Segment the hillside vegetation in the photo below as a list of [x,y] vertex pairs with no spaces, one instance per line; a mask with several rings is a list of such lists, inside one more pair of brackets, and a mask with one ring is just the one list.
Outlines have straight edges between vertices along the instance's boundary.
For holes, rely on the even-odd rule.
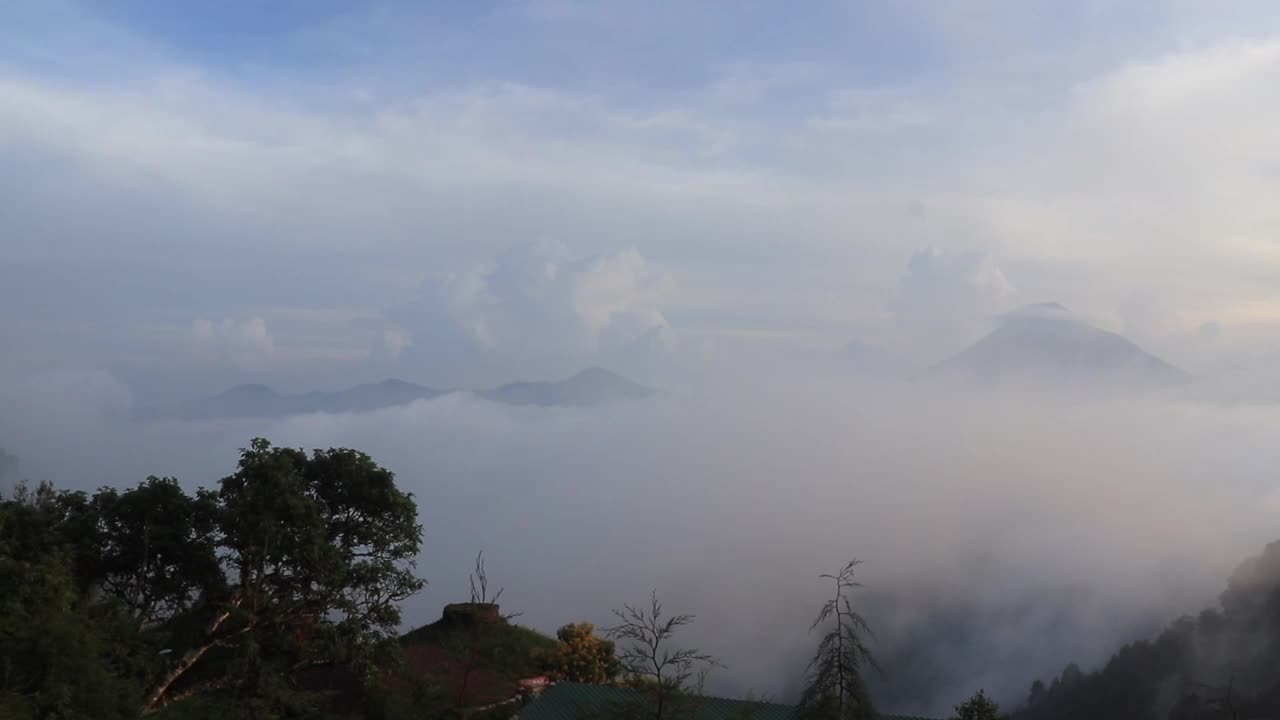
[[1219,607],[1175,620],[1154,639],[1125,644],[1102,668],[1086,673],[1073,663],[1048,684],[1034,682],[1025,707],[1015,716],[1021,720],[1070,720],[1085,717],[1103,720],[1197,720],[1251,718],[1280,718],[1280,541],[1268,545],[1261,555],[1247,560],[1235,571],[1220,598]]
[[[400,604],[425,584],[413,571],[423,535],[414,498],[397,488],[393,474],[359,451],[281,449],[259,438],[242,451],[236,469],[213,488],[188,492],[173,478],[150,477],[135,487],[84,493],[21,485],[0,503],[0,718],[11,720],[71,718],[189,720],[324,718],[335,720],[394,720],[402,718],[506,718],[517,712],[540,677],[638,690],[640,717],[663,720],[694,706],[705,673],[724,666],[720,658],[679,644],[678,633],[694,616],[666,612],[655,592],[645,605],[623,605],[602,638],[590,624],[567,624],[552,638],[514,623],[491,593],[482,555],[476,559],[468,601],[446,606],[439,621],[400,634]],[[1020,720],[1196,720],[1280,718],[1280,545],[1279,541],[1236,569],[1217,607],[1173,622],[1158,637],[1125,645],[1103,667],[1086,672],[1073,664],[1046,684],[1038,680],[1012,716]],[[871,625],[852,606],[857,560],[823,579],[831,593],[811,628],[817,646],[796,713],[806,718],[870,719],[879,716],[865,672],[880,669],[867,645]],[[1003,715],[982,691],[955,708],[961,720],[995,720]]]

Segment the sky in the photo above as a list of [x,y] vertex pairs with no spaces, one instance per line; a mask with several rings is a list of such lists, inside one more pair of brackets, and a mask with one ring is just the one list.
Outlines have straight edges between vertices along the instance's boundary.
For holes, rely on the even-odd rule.
[[7,339],[0,370],[10,379],[51,371],[105,370],[141,396],[196,393],[254,380],[296,390],[391,376],[451,387],[566,374],[589,365],[609,365],[649,380],[683,368],[775,354],[828,352],[855,338],[929,365],[980,336],[994,315],[1024,303],[1055,301],[1199,374],[1270,368],[1278,350],[1276,167],[1280,150],[1270,119],[1280,108],[1280,12],[1266,2],[813,2],[804,5],[752,2],[203,3],[18,1],[0,9],[0,332]]

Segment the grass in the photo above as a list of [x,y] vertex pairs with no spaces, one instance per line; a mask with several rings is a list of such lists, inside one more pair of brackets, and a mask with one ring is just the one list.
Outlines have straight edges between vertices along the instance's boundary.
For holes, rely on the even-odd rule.
[[402,636],[401,643],[406,646],[427,643],[440,646],[460,658],[473,653],[478,662],[477,667],[513,678],[531,677],[544,673],[544,666],[538,655],[554,653],[559,645],[557,640],[540,632],[504,621],[490,625],[464,626],[439,622],[416,629]]

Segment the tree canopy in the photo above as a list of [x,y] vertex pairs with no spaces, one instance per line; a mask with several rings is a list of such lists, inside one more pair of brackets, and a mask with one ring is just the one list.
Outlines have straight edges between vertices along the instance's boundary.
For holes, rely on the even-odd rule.
[[0,717],[22,720],[26,718],[136,718],[146,667],[139,659],[147,656],[144,640],[131,633],[131,618],[117,602],[95,601],[82,592],[73,557],[59,528],[66,516],[58,494],[47,484],[32,490],[20,484],[13,496],[0,501]]
[[289,714],[287,679],[309,665],[337,663],[366,675],[395,652],[401,602],[424,585],[412,572],[422,534],[413,497],[395,487],[394,475],[363,453],[346,448],[304,452],[256,439],[241,454],[237,468],[212,490],[185,491],[176,479],[151,477],[129,490],[102,489],[92,494],[22,486],[0,505],[0,647],[0,707],[15,711],[5,717],[72,717],[89,707],[94,717],[135,716],[214,692],[232,696],[253,714]]
[[965,702],[956,706],[951,720],[1006,720],[1007,716],[1001,714],[999,706],[996,702],[986,695],[985,690],[981,689]]
[[556,634],[560,644],[555,655],[549,659],[550,671],[556,678],[579,683],[602,684],[612,681],[621,671],[621,664],[616,655],[615,643],[611,640],[596,636],[594,626],[590,623],[575,623],[562,626]]

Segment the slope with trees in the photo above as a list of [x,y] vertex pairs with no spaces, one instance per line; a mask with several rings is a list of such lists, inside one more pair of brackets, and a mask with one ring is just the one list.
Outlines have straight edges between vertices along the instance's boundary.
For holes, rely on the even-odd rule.
[[1179,618],[1153,639],[1125,644],[1101,669],[1086,673],[1073,663],[1047,685],[1039,680],[1033,684],[1025,706],[1014,715],[1019,720],[1065,720],[1082,717],[1122,720],[1201,720],[1241,718],[1280,718],[1280,542],[1269,544],[1260,556],[1247,560],[1233,574],[1217,608],[1205,610],[1196,616]]

